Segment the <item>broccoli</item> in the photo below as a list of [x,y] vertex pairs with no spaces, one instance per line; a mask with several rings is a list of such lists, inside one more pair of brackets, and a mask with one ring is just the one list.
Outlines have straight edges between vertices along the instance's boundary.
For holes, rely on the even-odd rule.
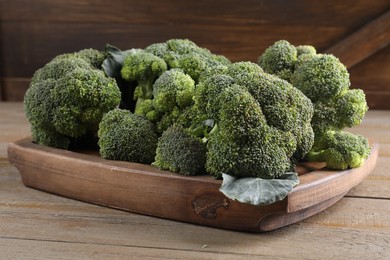
[[173,125],[166,130],[158,140],[155,161],[153,164],[161,169],[168,170],[185,175],[196,175],[205,173],[206,153],[206,145],[201,139],[195,136],[188,130],[176,125]]
[[134,99],[137,100],[135,109],[137,110],[137,106],[141,105],[142,102],[147,99],[151,99],[153,96],[153,86],[154,82],[163,72],[167,70],[167,65],[164,60],[150,53],[143,51],[138,51],[129,54],[125,59],[121,72],[122,78],[130,82],[137,82],[138,86],[134,89]]
[[195,83],[193,79],[182,71],[178,69],[172,69],[162,74],[156,81],[153,86],[154,105],[158,111],[163,112],[169,112],[176,106],[182,108],[188,106],[192,104],[192,98],[194,94],[195,87]]
[[219,119],[215,127],[209,135],[207,146],[208,150],[206,164],[206,171],[219,178],[223,172],[233,176],[240,177],[259,177],[269,179],[278,177],[285,173],[291,166],[289,155],[291,155],[294,147],[294,140],[291,134],[280,131],[268,125],[260,106],[250,93],[244,88],[236,84],[233,84],[223,89],[218,97],[220,106],[219,113]]
[[317,54],[317,52],[315,48],[313,46],[309,45],[298,45],[300,46],[296,46],[297,54],[298,58],[302,55],[312,55],[312,56],[316,54]]
[[297,49],[291,44],[285,40],[281,40],[276,42],[271,46],[267,48],[263,54],[258,58],[258,64],[263,68],[265,72],[276,75],[282,79],[289,80],[294,70],[294,67],[297,60]]
[[232,64],[228,70],[229,75],[233,78],[238,85],[245,86],[249,93],[253,96],[260,106],[267,121],[267,124],[281,131],[291,133],[294,137],[296,144],[295,151],[291,159],[293,164],[303,158],[310,149],[314,141],[314,136],[310,121],[313,115],[313,106],[310,100],[297,89],[286,81],[272,75],[264,72],[258,65],[250,62],[238,62]]
[[179,69],[171,69],[171,70],[164,72],[155,82],[153,86],[153,100],[146,100],[140,105],[136,106],[135,114],[143,115],[144,116],[157,125],[158,132],[161,134],[163,132],[169,127],[175,123],[179,124],[186,127],[190,125],[192,116],[190,113],[190,108],[193,104],[193,97],[195,89],[195,84],[192,78]]
[[297,68],[291,78],[291,83],[314,102],[326,100],[336,96],[340,95],[348,89],[350,85],[349,74],[345,66],[334,56],[330,54],[321,54],[323,55],[318,55],[301,64]]
[[94,69],[85,60],[71,56],[54,59],[36,72],[29,88],[25,95],[24,100],[26,115],[32,126],[32,131],[33,141],[40,144],[59,148],[68,149],[71,141],[91,132],[93,133],[97,131],[98,125],[104,113],[118,106],[120,99],[120,92],[114,80],[105,76],[102,71]]
[[55,58],[51,61],[35,72],[31,80],[31,86],[35,83],[43,81],[49,79],[57,80],[61,78],[71,71],[77,68],[88,69],[92,69],[91,64],[79,57],[74,57],[73,53],[71,55],[64,54],[62,55],[58,55],[62,58]]
[[307,154],[306,159],[309,161],[322,161],[326,162],[326,166],[331,169],[339,169],[343,170],[349,168],[356,168],[361,166],[370,153],[370,148],[367,139],[360,135],[356,135],[348,132],[340,131],[326,131],[321,137],[311,151]]
[[145,52],[151,53],[163,59],[168,65],[169,69],[176,68],[182,69],[187,74],[191,76],[196,83],[198,82],[203,73],[213,67],[223,65],[227,66],[231,63],[229,59],[221,55],[212,54],[208,49],[199,47],[193,42],[187,39],[171,39],[164,43],[155,43],[145,48]]
[[[292,74],[289,79],[293,86],[303,92],[311,101],[314,107],[314,111],[311,123],[314,134],[314,147],[319,142],[324,134],[328,131],[340,131],[347,127],[352,127],[360,124],[368,108],[363,91],[358,89],[349,89],[350,85],[349,75],[345,66],[334,56],[330,54],[317,54],[315,48],[309,45],[305,45],[295,47],[298,57],[293,68]],[[274,54],[275,63],[283,63],[285,58],[279,58]],[[285,48],[282,53],[288,56],[289,51]],[[275,50],[275,46],[279,46],[276,42],[269,50]],[[259,61],[267,54],[260,55]],[[278,76],[280,71],[275,71],[274,74]],[[305,141],[305,138],[300,139]]]
[[311,123],[315,132],[319,137],[323,133],[329,130],[341,130],[345,128],[352,127],[360,124],[361,123],[368,108],[365,98],[365,95],[363,91],[359,89],[349,89],[340,96],[338,96],[324,102],[320,101],[316,102],[314,105],[315,112]]
[[71,53],[67,53],[59,55],[54,58],[54,60],[66,59],[71,58],[79,58],[83,59],[93,67],[93,68],[100,69],[103,62],[107,55],[105,52],[89,48],[91,49],[84,49],[77,52]]
[[138,115],[133,114],[127,110],[119,109],[114,109],[105,114],[99,125],[98,135],[99,139],[98,144],[100,148],[100,154],[104,159],[121,160],[146,164],[151,164],[154,160],[158,138],[153,124],[143,117]]

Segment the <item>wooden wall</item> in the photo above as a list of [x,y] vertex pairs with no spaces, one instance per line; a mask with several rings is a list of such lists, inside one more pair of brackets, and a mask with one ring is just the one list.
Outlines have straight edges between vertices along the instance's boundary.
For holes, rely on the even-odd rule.
[[174,0],[137,0],[0,0],[0,95],[2,100],[22,100],[23,96],[33,72],[58,54],[90,47],[100,49],[107,43],[126,49],[134,47],[144,47],[154,42],[164,41],[171,38],[188,38],[216,53],[223,54],[234,61],[243,60],[255,61],[260,53],[276,40],[285,39],[294,44],[312,44],[320,51],[333,53],[349,66],[353,87],[363,88],[366,92],[369,106],[375,109],[390,109],[390,0],[345,0],[341,1],[279,0],[270,1],[262,0],[198,0],[194,1]]

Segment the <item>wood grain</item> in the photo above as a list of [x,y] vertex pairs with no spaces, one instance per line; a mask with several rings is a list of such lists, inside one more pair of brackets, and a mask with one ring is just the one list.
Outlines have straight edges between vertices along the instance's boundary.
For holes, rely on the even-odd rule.
[[[10,165],[6,157],[7,143],[28,135],[29,127],[24,116],[21,103],[0,103],[0,256],[6,259],[67,259],[84,258],[103,259],[130,258],[171,259],[307,259],[386,259],[390,253],[389,243],[390,225],[388,216],[390,215],[390,170],[390,160],[385,158],[389,156],[390,134],[390,111],[369,111],[362,125],[352,130],[380,141],[380,155],[377,167],[371,175],[383,179],[372,186],[369,177],[355,188],[355,192],[321,213],[293,225],[264,234],[252,234],[222,230],[149,217],[92,205],[64,198],[24,187],[17,169]],[[365,190],[359,189],[365,185]]]
[[[368,0],[326,1],[311,1],[307,0],[287,1],[243,0],[238,4],[234,0],[196,1],[171,0],[162,2],[157,0],[141,1],[131,1],[120,0],[113,2],[102,0],[79,0],[59,1],[37,0],[33,1],[23,0],[0,0],[0,65],[0,79],[3,83],[3,100],[22,100],[30,78],[35,70],[41,67],[56,55],[91,47],[100,49],[108,42],[121,48],[144,47],[151,43],[164,41],[170,38],[188,38],[216,53],[224,54],[234,61],[243,60],[255,61],[259,55],[276,40],[286,39],[294,44],[311,44],[323,51],[334,45],[387,12],[390,7],[389,1],[385,0],[372,1]],[[374,69],[378,74],[368,78],[365,82],[361,81],[361,73],[354,73],[351,80],[365,89],[390,86],[390,80],[383,69]],[[379,90],[374,90],[367,97],[371,108],[389,108],[387,91],[385,96]],[[369,66],[375,68],[390,64],[390,58],[381,61],[368,59]],[[355,43],[365,44],[370,41],[358,39]],[[352,53],[340,53],[341,56],[356,54]],[[364,65],[360,70],[368,71]],[[379,32],[379,30],[369,30],[369,32]],[[13,79],[23,79],[17,83]],[[353,68],[361,68],[359,64]]]
[[368,23],[361,28],[337,43],[326,50],[325,53],[331,53],[340,59],[349,69],[380,50],[387,47],[390,43],[390,11],[388,11],[374,20]]

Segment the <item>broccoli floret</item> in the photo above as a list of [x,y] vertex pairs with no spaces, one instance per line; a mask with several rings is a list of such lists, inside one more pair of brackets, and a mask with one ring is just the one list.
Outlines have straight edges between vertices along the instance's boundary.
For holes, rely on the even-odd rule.
[[174,125],[166,130],[158,140],[155,161],[153,164],[161,169],[168,170],[186,175],[196,175],[205,173],[206,153],[206,145],[201,139],[193,135],[187,130],[179,126]]
[[312,125],[315,132],[319,137],[323,133],[329,130],[341,130],[348,127],[352,127],[360,125],[368,108],[365,98],[365,95],[363,91],[359,89],[350,89],[341,95],[324,102],[319,101],[314,104],[314,115],[312,121]]
[[231,65],[228,72],[231,77],[234,78],[236,83],[246,88],[259,104],[267,121],[267,124],[279,130],[293,135],[296,143],[295,151],[291,157],[292,163],[295,163],[304,157],[311,147],[314,141],[313,131],[310,125],[310,121],[313,115],[313,106],[311,102],[302,92],[295,88],[288,82],[270,74],[264,73],[258,65],[250,62],[238,62]]
[[282,40],[276,42],[271,46],[266,49],[264,53],[260,56],[258,60],[258,64],[263,68],[265,72],[277,75],[279,77],[286,80],[290,80],[290,78],[294,70],[294,67],[297,60],[297,49],[291,44],[288,41]]
[[158,138],[153,124],[143,117],[133,114],[126,110],[118,109],[114,109],[105,114],[100,122],[98,134],[99,139],[98,144],[100,148],[100,153],[102,157],[106,159],[119,160],[148,164],[151,164],[154,160]]
[[105,52],[89,48],[91,49],[84,49],[77,52],[71,53],[67,53],[56,56],[53,60],[67,59],[69,58],[73,59],[75,58],[79,58],[83,59],[94,68],[99,69],[100,69],[103,62],[106,57],[106,53]]
[[258,103],[246,89],[238,85],[234,84],[225,88],[219,96],[219,119],[215,128],[211,132],[209,136],[207,146],[208,150],[205,170],[219,178],[222,172],[237,177],[247,177],[276,178],[285,173],[291,166],[289,157],[286,152],[294,141],[292,136],[269,126],[264,116]]
[[193,79],[197,82],[199,78],[199,77],[205,70],[207,66],[207,60],[202,56],[196,53],[192,53],[190,54],[186,54],[181,56],[178,60],[178,68],[182,69],[186,74],[190,75],[192,79]]
[[118,106],[120,99],[120,92],[114,80],[105,76],[102,71],[96,70],[75,69],[62,78],[58,80],[51,92],[51,97],[57,108],[52,111],[53,115],[52,123],[58,133],[74,137],[78,137],[86,133],[87,129],[93,130],[97,130],[98,125],[104,113]]
[[134,53],[131,53],[125,58],[123,66],[121,70],[121,74],[124,79],[131,82],[137,82],[138,86],[136,88],[134,92],[134,97],[137,101],[136,106],[140,105],[144,100],[153,98],[153,86],[154,82],[163,72],[167,70],[167,65],[164,60],[150,53],[143,51],[139,51]]
[[326,100],[330,99],[339,95],[348,89],[350,85],[349,74],[345,66],[334,56],[330,54],[325,54],[321,55],[317,55],[305,62],[299,65],[292,76],[291,79],[292,84],[301,91],[314,102]]
[[[103,72],[98,70],[94,69],[82,59],[78,58],[72,58],[71,56],[67,58],[55,59],[40,70],[40,77],[35,78],[25,95],[24,101],[27,118],[32,125],[33,141],[40,144],[66,149],[74,138],[78,138],[90,131],[96,132],[100,121],[104,113],[118,106],[120,99],[120,92],[114,80],[105,76]],[[59,140],[57,144],[55,140]]]
[[152,44],[145,48],[145,51],[159,57],[165,61],[168,66],[168,69],[175,68],[179,67],[179,61],[180,55],[169,49],[168,44],[164,42],[165,43],[156,43]]
[[154,105],[157,110],[161,112],[170,112],[175,106],[182,108],[186,107],[192,104],[193,101],[192,98],[194,94],[195,86],[195,82],[189,75],[185,74],[182,70],[176,69],[172,69],[162,74],[156,81],[153,86]]
[[338,131],[328,131],[323,134],[311,151],[307,154],[306,159],[310,161],[325,161],[327,167],[333,169],[343,169],[360,167],[368,156],[370,152],[370,148],[367,139],[360,135],[356,135],[348,132]]
[[234,79],[228,75],[222,74],[217,74],[208,78],[200,82],[196,87],[194,98],[195,103],[195,107],[202,119],[210,119],[219,120],[219,114],[220,104],[218,104],[219,100],[218,98],[221,92],[227,87],[235,83]]
[[74,54],[69,55],[63,54],[67,56],[60,57],[63,55],[56,56],[62,58],[54,58],[53,60],[46,64],[41,68],[36,71],[33,76],[31,81],[31,85],[37,82],[40,82],[44,80],[49,79],[57,80],[61,78],[71,71],[77,68],[87,69],[91,69],[91,65],[83,59],[79,57],[74,57]]
[[298,45],[300,46],[296,46],[297,54],[298,57],[302,55],[308,55],[306,54],[313,55],[317,54],[316,48],[310,45]]

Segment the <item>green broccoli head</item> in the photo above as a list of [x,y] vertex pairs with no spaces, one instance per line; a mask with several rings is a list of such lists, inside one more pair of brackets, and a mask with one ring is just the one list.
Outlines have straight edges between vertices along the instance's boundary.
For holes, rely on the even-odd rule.
[[201,139],[193,135],[187,130],[182,127],[174,125],[166,130],[158,140],[155,161],[153,164],[161,169],[168,170],[185,175],[196,175],[205,173],[206,153],[206,146]]
[[139,51],[134,53],[130,53],[125,59],[121,72],[122,78],[128,81],[138,83],[137,89],[135,91],[135,97],[143,99],[152,99],[153,85],[154,81],[165,71],[167,70],[167,65],[164,60],[150,53],[143,51]]
[[103,62],[107,55],[105,52],[94,49],[88,48],[90,49],[84,49],[77,52],[71,53],[67,53],[56,56],[53,60],[58,60],[72,58],[70,59],[79,58],[83,59],[94,68],[99,69],[100,69]]
[[193,79],[197,82],[200,76],[205,70],[207,66],[207,60],[202,56],[196,53],[189,53],[191,54],[186,54],[181,56],[178,60],[178,68],[182,69],[186,74],[190,75],[192,79]]
[[249,177],[276,178],[287,171],[291,166],[289,156],[286,151],[293,151],[294,141],[291,135],[278,130],[268,125],[259,105],[249,92],[244,88],[238,85],[234,84],[225,88],[219,96],[219,102],[220,106],[219,115],[219,120],[217,123],[217,130],[214,130],[210,133],[207,145],[208,151],[206,165],[206,171],[220,178],[221,173],[225,173],[239,177]]
[[120,92],[114,79],[106,77],[102,71],[96,70],[75,69],[57,81],[54,88],[51,91],[51,100],[57,105],[52,112],[52,123],[58,133],[74,137],[79,137],[87,132],[87,130],[97,130],[97,127],[104,113],[117,107],[120,101]]
[[185,74],[182,70],[178,69],[171,69],[171,70],[164,72],[156,81],[153,86],[154,106],[157,110],[164,113],[169,112],[176,106],[182,108],[189,106],[193,103],[192,99],[194,94],[195,88],[195,82],[189,75]]
[[195,107],[200,115],[202,115],[202,118],[218,120],[220,107],[218,98],[223,89],[235,83],[234,79],[228,75],[221,74],[217,74],[210,77],[199,83],[196,87],[194,98],[195,103]]
[[32,78],[31,83],[32,84],[48,79],[59,80],[57,79],[61,78],[71,71],[77,68],[87,69],[91,69],[91,65],[83,59],[79,57],[74,57],[74,55],[69,55],[65,54],[66,56],[61,57],[62,55],[56,56],[61,58],[55,58],[51,61],[35,72]]
[[368,156],[370,152],[369,144],[366,138],[360,135],[356,135],[348,132],[340,131],[326,131],[321,137],[309,153],[307,154],[306,159],[310,161],[321,161],[326,162],[326,167],[333,169],[343,169],[360,167]]
[[270,74],[264,73],[258,65],[250,62],[238,62],[231,65],[228,72],[238,85],[245,87],[254,98],[258,102],[267,121],[267,124],[281,131],[294,136],[296,144],[296,150],[291,158],[292,162],[294,163],[303,158],[310,149],[314,141],[313,131],[310,125],[310,122],[313,115],[313,103],[303,93],[294,87],[288,82]]
[[[49,63],[39,70],[40,77],[35,77],[25,95],[24,100],[26,115],[33,128],[33,139],[36,143],[65,149],[68,148],[72,139],[80,137],[90,131],[97,131],[98,124],[103,114],[104,113],[116,107],[120,101],[120,92],[114,80],[106,77],[103,72],[92,68],[85,60],[73,56],[65,57],[56,59]],[[60,140],[58,144],[54,143],[56,139]]]
[[324,102],[319,101],[314,104],[314,115],[312,121],[312,125],[314,130],[317,135],[321,136],[321,134],[329,130],[341,130],[348,127],[352,127],[360,125],[368,108],[366,101],[364,92],[359,89],[350,89],[346,91],[341,95]]
[[291,78],[291,83],[314,102],[328,100],[341,94],[348,89],[350,85],[349,74],[345,66],[334,56],[330,54],[324,54],[322,55],[317,55],[299,65],[294,72]]
[[308,55],[306,54],[312,55],[316,55],[317,53],[316,48],[310,45],[298,45],[300,46],[296,46],[297,54],[298,57],[302,55]]
[[277,75],[279,77],[286,80],[289,80],[294,70],[294,67],[297,60],[297,51],[295,47],[286,40],[281,40],[276,42],[271,46],[267,48],[263,54],[258,58],[258,64],[263,68],[265,72]]
[[205,48],[202,48],[197,45],[193,42],[187,39],[171,39],[166,42],[168,49],[180,55],[196,53],[207,56],[211,54],[209,50]]
[[168,44],[164,42],[162,43],[155,43],[150,45],[145,48],[145,51],[159,57],[165,61],[169,68],[175,68],[179,67],[179,59],[180,55],[169,49]]
[[98,144],[100,148],[100,153],[103,158],[114,160],[121,160],[139,163],[150,164],[154,161],[158,138],[153,124],[143,117],[133,114],[126,110],[118,109],[114,109],[105,114],[99,125],[98,135],[99,139]]

